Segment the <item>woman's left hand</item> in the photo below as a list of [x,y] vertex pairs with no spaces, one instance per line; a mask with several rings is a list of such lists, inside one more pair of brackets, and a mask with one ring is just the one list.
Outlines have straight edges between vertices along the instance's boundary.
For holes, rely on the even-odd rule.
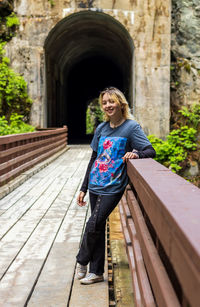
[[127,162],[128,159],[138,159],[139,157],[137,153],[133,152],[128,152],[122,157],[123,161],[123,162]]

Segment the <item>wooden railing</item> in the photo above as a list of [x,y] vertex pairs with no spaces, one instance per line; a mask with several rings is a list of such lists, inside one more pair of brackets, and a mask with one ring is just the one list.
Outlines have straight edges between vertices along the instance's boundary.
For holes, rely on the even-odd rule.
[[30,168],[39,162],[49,157],[59,151],[66,146],[67,142],[67,127],[65,126],[62,128],[46,129],[35,132],[29,133],[12,135],[2,136],[0,138],[0,187],[6,183],[17,176],[21,173]]
[[131,182],[124,194],[119,206],[121,219],[132,278],[136,306],[157,306],[164,307],[185,306],[200,307],[200,189],[199,189],[152,159],[130,160],[127,165],[128,173]]

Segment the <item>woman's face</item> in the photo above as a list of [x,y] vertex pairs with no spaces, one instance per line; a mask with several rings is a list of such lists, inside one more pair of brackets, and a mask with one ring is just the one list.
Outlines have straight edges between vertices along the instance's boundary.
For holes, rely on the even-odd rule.
[[117,115],[117,116],[121,115],[122,117],[122,110],[120,104],[118,103],[114,100],[112,98],[108,93],[105,93],[102,98],[102,108],[104,112],[108,117],[112,117]]

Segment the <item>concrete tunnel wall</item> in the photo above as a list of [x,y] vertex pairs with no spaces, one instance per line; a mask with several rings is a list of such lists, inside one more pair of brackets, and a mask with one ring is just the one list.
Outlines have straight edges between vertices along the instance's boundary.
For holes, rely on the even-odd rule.
[[104,13],[100,12],[85,11],[73,14],[61,20],[49,33],[44,46],[45,50],[46,80],[46,103],[47,125],[53,127],[67,124],[69,128],[69,141],[74,142],[85,139],[85,115],[88,102],[94,98],[98,97],[100,91],[107,86],[115,86],[121,89],[125,94],[130,104],[133,109],[134,84],[133,61],[134,48],[132,39],[126,29],[114,18]]

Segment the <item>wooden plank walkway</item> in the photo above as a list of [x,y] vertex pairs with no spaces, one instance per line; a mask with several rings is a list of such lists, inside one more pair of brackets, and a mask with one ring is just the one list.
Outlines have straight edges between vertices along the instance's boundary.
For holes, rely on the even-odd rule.
[[76,262],[75,257],[77,253],[81,237],[88,214],[88,207],[77,207],[76,199],[91,152],[89,146],[79,145],[72,145],[70,149],[45,168],[33,176],[12,192],[0,200],[0,307],[18,306],[59,307],[65,306],[76,307],[90,306],[91,307],[108,306],[108,287],[107,276],[103,283],[88,286],[80,285],[74,277]]

